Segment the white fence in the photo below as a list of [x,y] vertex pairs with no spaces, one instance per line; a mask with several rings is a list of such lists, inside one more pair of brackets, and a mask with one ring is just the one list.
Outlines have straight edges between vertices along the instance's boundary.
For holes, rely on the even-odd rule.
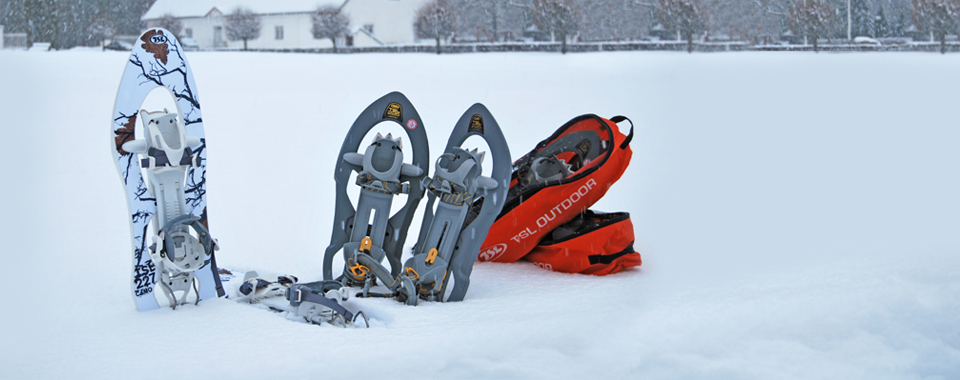
[[7,48],[21,48],[25,49],[27,46],[27,35],[24,33],[5,33],[3,25],[0,25],[0,49]]

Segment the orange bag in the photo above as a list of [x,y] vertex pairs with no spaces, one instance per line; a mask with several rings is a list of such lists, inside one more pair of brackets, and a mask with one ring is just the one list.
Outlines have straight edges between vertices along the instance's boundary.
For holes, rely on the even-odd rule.
[[633,136],[632,121],[628,136],[621,133],[616,123],[630,120],[622,116],[607,119],[591,114],[577,117],[566,123],[547,139],[540,142],[533,150],[514,162],[510,188],[503,210],[490,229],[478,257],[478,261],[515,262],[534,249],[545,236],[558,227],[571,221],[602,197],[610,186],[620,178],[630,161],[632,154],[629,144]]
[[572,221],[557,228],[541,241],[539,245],[523,258],[543,268],[560,272],[599,275],[606,275],[619,272],[624,269],[641,265],[642,261],[639,253],[634,251],[634,233],[633,226],[627,212],[609,213],[601,213],[587,210]]

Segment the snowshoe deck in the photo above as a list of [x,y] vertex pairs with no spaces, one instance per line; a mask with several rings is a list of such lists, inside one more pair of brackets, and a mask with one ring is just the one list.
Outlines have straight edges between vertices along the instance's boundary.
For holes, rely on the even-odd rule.
[[[179,234],[177,242],[167,241],[167,246],[180,244],[180,238],[192,228],[195,235],[206,234],[205,238],[198,239],[208,252],[196,262],[197,256],[190,257],[191,265],[201,265],[200,269],[190,268],[198,283],[186,278],[188,287],[198,286],[196,301],[225,295],[218,276],[211,240],[207,232],[206,195],[206,144],[197,89],[191,70],[182,52],[181,46],[172,33],[160,28],[153,28],[143,33],[132,51],[121,80],[111,122],[111,138],[116,166],[127,197],[132,239],[132,290],[138,310],[145,311],[160,308],[154,292],[159,276],[167,280],[166,290],[174,287],[179,291],[184,291],[182,278],[176,277],[180,270],[164,270],[150,255],[152,240],[148,235],[151,221],[156,235],[172,220],[185,215],[193,216],[179,219],[176,225],[169,225],[165,236]],[[159,141],[134,142],[139,117],[150,117],[152,122],[176,122],[187,142],[180,138],[181,146],[157,149]],[[158,211],[158,198],[141,173],[141,166],[147,165],[146,170],[184,164],[185,179],[178,181],[174,172],[157,173],[156,181],[179,184],[179,190],[165,189],[168,198],[159,200],[162,209]],[[150,91],[161,87],[167,89],[176,103],[176,111],[153,116],[150,112],[140,113],[143,103]],[[174,139],[168,130],[156,138],[172,144]],[[170,258],[181,265],[188,255]],[[171,306],[184,303],[185,299],[173,301]],[[130,149],[139,150],[141,154],[125,150],[125,146]],[[159,239],[158,244],[165,244],[164,239]]]

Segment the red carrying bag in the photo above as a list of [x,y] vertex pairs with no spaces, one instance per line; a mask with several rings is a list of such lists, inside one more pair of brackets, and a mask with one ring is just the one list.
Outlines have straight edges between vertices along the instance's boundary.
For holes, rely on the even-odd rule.
[[522,258],[543,268],[560,272],[599,275],[613,274],[630,267],[640,266],[642,262],[640,254],[634,251],[633,245],[635,240],[633,227],[628,212],[603,213],[587,210],[571,221],[555,229],[542,240],[539,245]]
[[629,144],[633,136],[632,121],[628,135],[621,133],[617,123],[630,120],[625,117],[618,116],[608,119],[590,114],[574,118],[562,126],[550,137],[542,141],[531,151],[513,163],[513,172],[506,202],[501,213],[490,229],[478,257],[478,261],[514,262],[531,252],[546,235],[558,227],[571,221],[600,199],[612,184],[619,179],[630,162],[632,151]]

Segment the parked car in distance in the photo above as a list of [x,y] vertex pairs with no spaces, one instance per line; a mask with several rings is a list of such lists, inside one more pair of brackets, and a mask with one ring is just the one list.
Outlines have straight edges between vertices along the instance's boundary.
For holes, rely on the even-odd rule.
[[104,46],[103,45],[103,50],[127,51],[131,51],[134,45],[123,41],[115,40],[110,43]]
[[180,44],[185,51],[194,51],[199,50],[199,46],[195,40],[193,38],[189,37],[184,37],[180,38]]

